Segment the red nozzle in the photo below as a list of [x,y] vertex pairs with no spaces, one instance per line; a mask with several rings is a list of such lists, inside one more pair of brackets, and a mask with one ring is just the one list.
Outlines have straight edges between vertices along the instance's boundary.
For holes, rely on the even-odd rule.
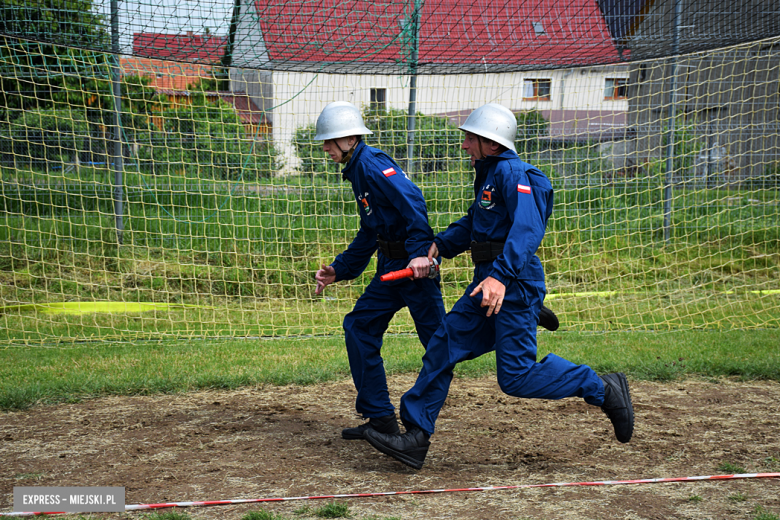
[[414,274],[412,268],[406,268],[401,270],[389,272],[385,274],[380,276],[380,281],[384,282],[387,281],[392,281],[412,277]]

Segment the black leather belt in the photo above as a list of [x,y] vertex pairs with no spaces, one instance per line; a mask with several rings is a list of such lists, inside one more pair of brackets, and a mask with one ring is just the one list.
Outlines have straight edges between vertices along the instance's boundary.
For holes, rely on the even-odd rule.
[[405,259],[409,257],[405,247],[405,242],[401,241],[393,242],[386,241],[378,237],[377,238],[379,249],[385,257],[395,260]]
[[471,256],[474,263],[490,262],[503,253],[505,242],[479,242],[471,241]]

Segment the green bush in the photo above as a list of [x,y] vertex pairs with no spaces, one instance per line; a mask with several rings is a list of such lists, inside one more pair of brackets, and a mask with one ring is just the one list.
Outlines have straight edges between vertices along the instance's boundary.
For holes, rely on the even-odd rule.
[[0,138],[10,139],[13,153],[19,162],[61,161],[70,162],[79,152],[83,150],[90,139],[89,123],[84,111],[74,110],[70,108],[60,109],[28,110],[10,124],[5,124],[0,132]]
[[747,189],[756,191],[761,190],[773,190],[780,189],[780,160],[767,165],[762,176],[758,176],[750,177],[745,181],[744,186]]
[[[465,160],[465,156],[460,149],[462,138],[461,132],[446,117],[430,116],[418,113],[415,121],[413,174],[428,174],[446,172],[452,163]],[[367,108],[362,111],[365,125],[374,133],[364,137],[366,144],[380,149],[395,159],[404,169],[408,169],[406,162],[408,146],[407,113],[398,109],[382,110],[372,110]],[[336,174],[342,170],[342,165],[334,163],[322,149],[322,142],[312,140],[316,132],[314,124],[296,129],[293,143],[300,161],[300,171],[305,174],[326,173]]]
[[[700,154],[703,147],[696,130],[695,121],[686,121],[683,117],[677,116],[674,133],[672,166],[673,182],[679,182],[695,177],[695,169],[697,158]],[[669,143],[669,127],[665,125],[662,133],[661,148],[664,152],[664,158],[655,161],[657,168],[663,176],[667,173],[666,149]]]
[[[316,129],[314,123],[306,126],[297,128],[293,139],[293,143],[297,155],[300,160],[299,168],[302,173],[307,175],[320,174],[338,174],[344,166],[332,161],[327,153],[322,150],[322,141],[313,141],[316,134]],[[333,180],[341,180],[334,175],[324,177],[324,181]]]
[[154,130],[139,140],[138,158],[152,173],[166,175],[187,175],[199,178],[252,181],[271,176],[281,168],[280,156],[272,145],[255,141],[248,135],[235,110],[232,106],[220,100],[214,103],[210,102],[203,91],[189,91],[189,105],[169,105],[161,114],[164,128]]
[[[465,156],[461,150],[462,132],[445,117],[429,116],[417,113],[415,123],[413,157],[414,163],[411,173],[431,174],[447,171],[451,162],[464,160]],[[405,111],[393,109],[387,111],[365,109],[363,115],[366,125],[375,133],[366,137],[366,143],[383,150],[394,158],[407,169],[406,161],[408,146],[408,115]]]
[[541,139],[547,136],[549,131],[549,124],[538,111],[533,110],[516,114],[517,128],[517,137],[515,141],[516,152],[522,156],[536,152],[541,149]]

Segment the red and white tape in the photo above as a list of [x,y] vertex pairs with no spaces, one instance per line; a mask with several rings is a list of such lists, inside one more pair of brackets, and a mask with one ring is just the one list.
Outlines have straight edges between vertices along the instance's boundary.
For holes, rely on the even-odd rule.
[[[618,480],[516,485],[445,489],[360,493],[288,497],[204,501],[125,505],[125,511],[146,510],[179,507],[199,507],[240,504],[308,500],[358,498],[366,498],[399,495],[433,494],[438,493],[489,491],[553,487],[596,486],[642,484],[700,481],[711,480],[726,480],[768,478],[780,478],[780,473],[755,473],[751,474],[739,474],[647,479],[631,480]],[[29,516],[67,514],[62,512],[12,512],[8,513],[0,513],[0,516]]]

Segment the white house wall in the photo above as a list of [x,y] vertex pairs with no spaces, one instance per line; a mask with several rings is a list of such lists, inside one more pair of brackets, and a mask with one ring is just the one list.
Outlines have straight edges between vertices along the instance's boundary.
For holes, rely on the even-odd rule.
[[[628,78],[628,71],[622,68],[577,69],[516,73],[472,75],[418,76],[416,111],[425,114],[441,114],[461,111],[465,114],[487,102],[499,103],[513,110],[598,110],[627,111],[627,100],[612,101],[604,99],[605,78]],[[296,161],[292,141],[296,129],[314,123],[324,106],[333,101],[346,100],[360,107],[369,105],[371,88],[386,88],[386,107],[408,111],[410,77],[394,75],[338,75],[274,71],[273,76],[273,136],[276,146],[284,152],[289,170],[295,167]],[[523,84],[526,79],[551,79],[551,99],[547,101],[523,101]]]

